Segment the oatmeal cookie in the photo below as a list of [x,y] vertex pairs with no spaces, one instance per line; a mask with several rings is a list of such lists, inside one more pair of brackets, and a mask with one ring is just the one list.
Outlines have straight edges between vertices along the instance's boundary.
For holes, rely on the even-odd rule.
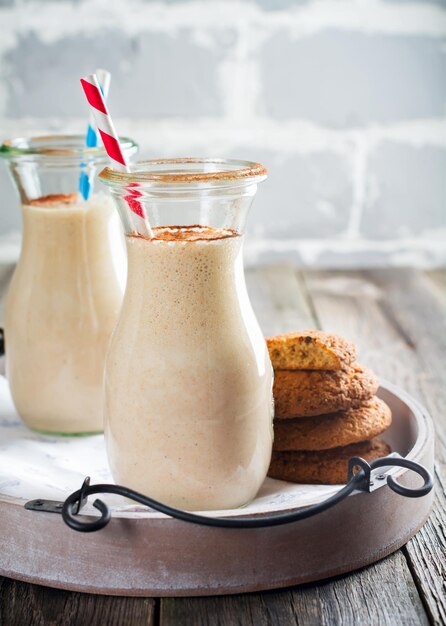
[[270,356],[274,369],[297,370],[338,370],[347,369],[354,361],[356,357],[356,346],[340,336],[317,330],[308,330],[277,335],[266,339]]
[[347,446],[321,451],[306,451],[294,452],[274,451],[268,473],[271,478],[292,482],[307,484],[341,484],[347,481],[348,462],[351,457],[358,456],[370,461],[388,455],[391,451],[390,446],[378,438],[372,440]]
[[361,404],[375,395],[379,385],[377,379],[371,371],[357,364],[344,371],[276,370],[273,390],[275,402],[275,417],[279,419],[306,416],[311,416],[331,413],[357,407]]
[[324,415],[291,419],[276,420],[274,424],[274,450],[283,451],[287,450],[296,451],[304,450],[309,451],[331,449],[369,440],[385,431],[390,426],[392,418],[390,409],[380,398],[374,397],[355,408]]

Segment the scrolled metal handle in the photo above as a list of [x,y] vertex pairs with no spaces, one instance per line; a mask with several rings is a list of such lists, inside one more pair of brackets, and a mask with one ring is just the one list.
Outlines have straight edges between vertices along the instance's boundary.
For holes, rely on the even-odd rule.
[[404,486],[399,483],[391,476],[387,476],[387,484],[393,491],[402,496],[412,498],[425,496],[433,489],[433,478],[430,472],[423,466],[414,461],[402,458],[400,459],[395,459],[394,465],[409,469],[419,475],[424,481],[422,486],[417,488],[409,488]]
[[[421,487],[412,489],[402,486],[391,476],[387,476],[387,485],[395,492],[404,497],[421,497],[426,495],[433,489],[433,478],[427,469],[414,461],[390,456],[368,462],[358,456],[349,460],[348,481],[344,487],[322,502],[305,508],[269,515],[235,518],[209,517],[177,509],[123,486],[108,484],[89,485],[89,478],[85,479],[81,489],[71,494],[64,502],[62,512],[64,522],[72,529],[82,532],[92,532],[104,528],[109,522],[111,518],[110,510],[102,500],[96,499],[92,505],[101,513],[100,517],[88,521],[80,520],[77,516],[90,495],[101,493],[113,493],[133,500],[167,515],[186,522],[215,527],[246,529],[280,525],[300,521],[321,513],[336,505],[354,491],[370,491],[372,470],[382,467],[396,466],[406,468],[420,475],[424,482]],[[354,472],[355,467],[360,467],[359,471]]]

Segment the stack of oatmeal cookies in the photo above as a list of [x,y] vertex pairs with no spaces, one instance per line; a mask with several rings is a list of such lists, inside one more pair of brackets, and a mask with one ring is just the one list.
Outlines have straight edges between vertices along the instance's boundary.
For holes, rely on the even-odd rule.
[[391,425],[391,412],[388,406],[375,395],[378,389],[378,381],[372,372],[356,363],[356,346],[341,337],[315,330],[273,336],[266,340],[275,373],[274,388],[275,412],[273,454],[268,476],[278,479],[301,483],[337,484],[346,482],[348,461],[352,456],[359,456],[369,461],[390,454],[389,446],[377,437]]

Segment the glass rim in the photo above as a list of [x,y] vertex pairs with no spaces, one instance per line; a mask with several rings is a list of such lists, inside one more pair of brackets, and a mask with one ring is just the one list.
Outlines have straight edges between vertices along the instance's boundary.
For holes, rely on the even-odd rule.
[[[38,135],[18,137],[7,139],[2,142],[0,146],[0,156],[4,158],[13,158],[23,156],[31,156],[53,158],[74,158],[86,156],[93,157],[101,157],[108,158],[107,152],[102,144],[94,147],[88,147],[85,145],[86,135],[76,134],[51,134],[47,135]],[[121,148],[125,151],[138,148],[138,144],[133,139],[126,137],[120,137]]]
[[[132,164],[129,172],[106,167],[97,175],[103,183],[130,186],[135,183],[149,183],[168,185],[202,183],[223,183],[237,181],[241,183],[245,181],[249,183],[260,182],[267,177],[267,168],[260,163],[251,161],[234,159],[199,157],[182,157],[178,158],[167,158],[138,161]],[[186,168],[194,165],[206,167],[214,166],[213,169],[198,171]],[[163,166],[177,166],[176,170],[163,169]],[[156,166],[160,166],[157,171]],[[182,171],[181,166],[185,167]]]

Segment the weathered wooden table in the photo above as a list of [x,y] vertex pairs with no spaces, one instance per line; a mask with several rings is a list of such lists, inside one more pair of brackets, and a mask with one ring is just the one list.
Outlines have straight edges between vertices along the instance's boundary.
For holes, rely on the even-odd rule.
[[[403,387],[426,405],[435,420],[437,433],[436,498],[431,517],[421,531],[402,549],[378,563],[352,574],[306,586],[279,591],[236,596],[174,599],[105,597],[61,591],[0,578],[0,622],[1,626],[55,625],[164,625],[298,625],[410,625],[446,623],[446,301],[446,271],[423,272],[411,270],[347,271],[299,271],[288,265],[252,269],[247,272],[248,287],[257,315],[266,335],[293,329],[318,327],[342,334],[356,342],[360,350],[360,361],[372,367],[381,376]],[[0,270],[0,293],[4,294],[12,269],[4,266]]]

